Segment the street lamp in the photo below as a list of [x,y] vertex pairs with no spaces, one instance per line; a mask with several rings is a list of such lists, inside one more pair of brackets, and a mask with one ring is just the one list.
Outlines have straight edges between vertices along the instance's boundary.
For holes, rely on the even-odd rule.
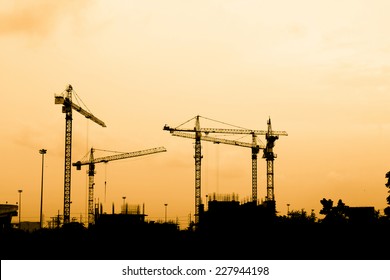
[[167,223],[167,208],[168,204],[164,204],[165,208],[165,223]]
[[19,220],[19,228],[20,230],[21,216],[21,196],[22,190],[20,190],[22,189],[18,190],[19,194],[19,208],[18,206],[19,210],[19,214],[18,212]]
[[40,228],[42,228],[43,212],[42,213],[43,205],[43,184],[44,166],[44,155],[46,154],[47,150],[45,149],[40,149],[39,152],[42,156],[42,167],[41,184],[41,192],[40,209]]
[[289,215],[289,208],[290,204],[287,204],[287,215]]
[[125,202],[126,198],[125,196],[122,197],[123,201],[123,214],[127,214],[126,211],[126,206]]

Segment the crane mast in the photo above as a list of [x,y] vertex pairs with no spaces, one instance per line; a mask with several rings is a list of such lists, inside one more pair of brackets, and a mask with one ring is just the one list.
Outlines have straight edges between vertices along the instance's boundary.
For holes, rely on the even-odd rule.
[[199,116],[196,116],[195,121],[195,127],[192,129],[186,129],[184,130],[171,128],[165,124],[163,130],[167,130],[171,133],[178,131],[183,131],[194,132],[196,135],[191,135],[187,138],[195,138],[195,151],[194,155],[195,163],[195,212],[194,217],[195,221],[195,225],[197,228],[199,221],[199,215],[201,204],[201,162],[202,158],[201,147],[201,141],[202,135],[200,127]]
[[74,109],[87,118],[104,127],[106,127],[103,121],[100,120],[93,115],[72,102],[72,95],[73,88],[70,84],[65,91],[64,96],[59,95],[55,95],[55,104],[62,104],[62,111],[65,115],[65,152],[64,175],[64,223],[69,223],[70,221],[71,190],[71,168],[72,146],[72,113],[73,109]]
[[266,147],[263,152],[263,156],[266,160],[267,166],[267,192],[266,201],[275,202],[274,185],[274,160],[277,156],[273,151],[273,147],[275,146],[275,142],[278,138],[279,140],[279,135],[282,135],[287,136],[287,133],[280,133],[282,132],[275,133],[272,129],[271,123],[271,119],[269,118],[267,122],[268,129],[266,134],[266,138],[267,142]]
[[256,134],[252,133],[252,142],[251,153],[252,173],[252,202],[256,204],[257,204],[257,153],[258,155],[260,149],[265,147],[260,147],[257,143],[257,139]]
[[202,204],[201,199],[201,161],[203,157],[201,153],[201,134],[200,129],[199,116],[196,117],[195,130],[195,153],[194,157],[195,161],[195,225],[199,225],[199,215],[201,204]]
[[149,149],[132,152],[122,153],[98,158],[94,158],[94,153],[95,149],[91,148],[89,156],[89,160],[82,161],[78,161],[72,164],[77,170],[81,170],[81,165],[88,165],[89,168],[87,173],[88,173],[89,182],[88,189],[89,190],[88,195],[88,226],[93,225],[95,221],[94,206],[94,184],[95,186],[94,180],[95,168],[95,164],[103,162],[106,163],[110,161],[129,158],[146,155],[162,152],[164,152],[167,150],[163,147],[157,147],[155,148]]
[[72,109],[71,105],[72,101],[72,87],[69,85],[66,91],[68,95],[64,100],[62,110],[65,115],[66,122],[65,127],[65,154],[64,177],[64,223],[70,222],[70,207],[71,199],[70,201],[71,181],[71,170],[72,140]]

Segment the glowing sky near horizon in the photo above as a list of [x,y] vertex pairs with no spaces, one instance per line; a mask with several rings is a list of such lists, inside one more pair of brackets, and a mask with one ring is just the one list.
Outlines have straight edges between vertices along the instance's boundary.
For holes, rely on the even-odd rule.
[[[162,128],[166,124],[175,127],[198,115],[230,124],[253,129],[266,129],[267,119],[271,117],[273,129],[286,131],[289,135],[280,137],[275,146],[275,194],[278,212],[285,215],[288,203],[293,210],[315,210],[318,217],[322,198],[342,200],[349,206],[374,206],[383,213],[386,203],[385,173],[390,170],[390,116],[388,112],[390,81],[390,1],[325,1],[241,1],[237,0],[191,1],[170,0],[166,1],[44,1],[5,0],[0,2],[0,20],[2,116],[0,120],[3,135],[0,139],[2,179],[0,183],[0,203],[14,203],[18,201],[18,189],[22,189],[22,219],[39,221],[41,172],[41,147],[46,149],[44,173],[44,214],[47,220],[63,210],[64,142],[65,118],[60,106],[54,104],[54,94],[61,94],[70,83],[85,106],[108,126],[103,128],[73,112],[73,142],[72,163],[83,158],[91,148],[128,152],[163,146],[168,152],[96,165],[95,197],[109,213],[113,202],[118,213],[124,195],[129,204],[144,205],[149,219],[164,219],[164,204],[168,203],[168,217],[185,225],[194,213],[194,146],[192,140],[172,136]],[[251,196],[251,149],[202,142],[202,197],[209,193],[238,194],[242,200]],[[71,215],[77,218],[87,216],[87,167],[79,171],[72,169]],[[260,153],[258,165],[258,196],[263,199],[266,194],[266,164]]]

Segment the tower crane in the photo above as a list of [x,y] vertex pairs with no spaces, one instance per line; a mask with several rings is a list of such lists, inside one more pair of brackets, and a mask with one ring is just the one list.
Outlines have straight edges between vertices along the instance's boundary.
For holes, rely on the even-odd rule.
[[95,164],[100,162],[106,163],[110,161],[129,158],[135,157],[157,153],[167,151],[163,146],[154,148],[132,152],[123,153],[102,157],[94,158],[94,151],[97,149],[91,148],[89,155],[89,160],[78,161],[72,164],[77,170],[81,170],[81,165],[88,165],[89,167],[88,171],[89,183],[88,212],[88,224],[90,225],[94,224],[94,188],[95,182],[94,184]]
[[273,152],[273,148],[275,144],[275,142],[279,137],[280,136],[285,136],[289,135],[287,133],[282,131],[282,132],[273,131],[272,128],[271,123],[271,119],[269,118],[267,122],[268,129],[265,137],[266,137],[267,142],[266,147],[263,151],[263,156],[266,160],[267,166],[267,192],[266,201],[275,202],[274,189],[274,159],[278,156]]
[[69,84],[67,88],[62,95],[55,95],[55,104],[59,104],[62,105],[62,113],[65,113],[65,153],[64,176],[64,223],[70,223],[71,185],[71,167],[72,145],[72,111],[75,110],[89,119],[101,126],[106,127],[105,123],[99,119],[89,112],[85,110],[76,104],[72,102],[72,97],[73,87]]
[[[287,132],[283,131],[273,131],[270,126],[270,118],[268,122],[269,123],[268,130],[254,130],[239,128],[230,129],[212,128],[200,128],[200,117],[198,114],[195,118],[195,127],[192,129],[176,127],[175,128],[165,125],[163,129],[169,131],[172,135],[186,137],[195,139],[195,216],[195,224],[198,224],[199,209],[201,202],[201,195],[200,197],[201,189],[201,161],[202,157],[201,152],[201,139],[217,143],[219,141],[214,138],[206,135],[212,133],[235,134],[248,134],[252,135],[252,142],[251,144],[243,142],[240,144],[234,144],[235,140],[219,139],[220,143],[228,144],[252,148],[252,200],[257,201],[257,155],[260,149],[264,149],[264,151],[268,148],[266,155],[267,165],[267,195],[266,200],[274,201],[273,190],[273,158],[277,157],[273,153],[272,147],[273,148],[275,140],[278,139],[278,135],[287,135]],[[266,135],[267,146],[263,147],[257,144],[257,135]],[[194,132],[196,135],[181,133],[183,132]]]

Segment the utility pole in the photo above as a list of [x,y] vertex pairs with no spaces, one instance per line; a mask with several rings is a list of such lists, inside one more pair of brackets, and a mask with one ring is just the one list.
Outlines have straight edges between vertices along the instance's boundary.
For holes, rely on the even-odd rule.
[[165,223],[167,223],[167,208],[168,204],[164,204],[165,208]]
[[21,227],[21,196],[22,190],[20,189],[18,190],[19,194],[19,214],[18,212],[19,218],[19,230]]
[[42,208],[43,210],[43,185],[44,167],[44,155],[46,154],[47,150],[45,149],[40,149],[39,152],[42,156],[42,166],[41,183],[41,192],[40,209],[40,228],[42,228],[43,213]]
[[122,214],[127,214],[126,211],[126,202],[125,204],[126,197],[124,196],[122,197],[123,201],[123,207]]

